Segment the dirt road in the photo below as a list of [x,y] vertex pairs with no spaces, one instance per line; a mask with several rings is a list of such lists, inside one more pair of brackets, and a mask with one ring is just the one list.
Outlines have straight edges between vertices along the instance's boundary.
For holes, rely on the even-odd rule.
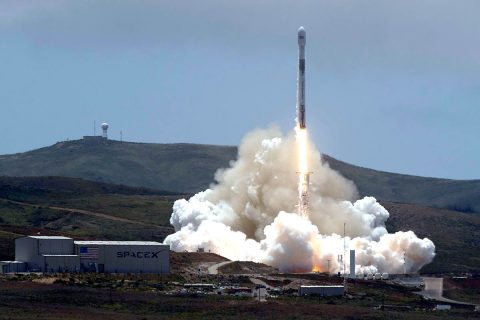
[[96,217],[109,220],[122,222],[140,225],[147,226],[152,226],[160,228],[165,228],[165,227],[128,219],[102,213],[85,210],[79,209],[62,207],[54,206],[47,206],[34,204],[30,203],[22,202],[6,199],[0,199],[14,204],[32,207],[42,207],[47,208],[53,210],[64,211],[64,212],[80,214]]
[[208,268],[208,273],[210,274],[214,274],[214,275],[218,274],[218,268],[222,267],[223,266],[231,263],[235,261],[225,261],[216,264],[209,267]]

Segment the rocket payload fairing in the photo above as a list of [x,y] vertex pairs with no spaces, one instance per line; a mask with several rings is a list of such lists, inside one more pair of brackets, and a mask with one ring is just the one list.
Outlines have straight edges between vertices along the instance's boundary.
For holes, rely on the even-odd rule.
[[298,31],[298,45],[299,49],[298,62],[298,67],[297,100],[297,121],[300,128],[302,129],[306,128],[305,109],[305,55],[306,33],[304,27],[300,27]]

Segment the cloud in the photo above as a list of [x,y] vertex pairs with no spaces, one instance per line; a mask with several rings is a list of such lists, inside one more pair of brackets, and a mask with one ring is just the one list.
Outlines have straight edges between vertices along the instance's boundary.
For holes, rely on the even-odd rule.
[[[416,272],[424,265],[432,261],[435,254],[435,246],[428,238],[420,239],[411,231],[389,234],[384,224],[389,217],[389,212],[372,197],[367,197],[354,201],[358,197],[355,186],[321,161],[319,152],[311,145],[309,149],[309,161],[312,165],[310,204],[310,218],[305,218],[296,213],[298,200],[297,176],[294,172],[298,159],[295,140],[292,134],[285,137],[277,129],[252,131],[244,139],[239,149],[238,160],[232,163],[230,167],[219,171],[216,176],[216,183],[209,189],[199,193],[188,200],[184,199],[175,202],[170,221],[176,232],[166,238],[165,242],[175,251],[194,251],[201,247],[233,260],[248,260],[265,263],[279,268],[281,272],[315,270],[335,273],[341,271],[342,265],[336,258],[344,252],[344,240],[348,249],[355,249],[358,257],[357,272],[386,272],[393,273]],[[348,225],[345,239],[339,235],[344,231],[344,222]],[[332,262],[328,271],[327,260]]]

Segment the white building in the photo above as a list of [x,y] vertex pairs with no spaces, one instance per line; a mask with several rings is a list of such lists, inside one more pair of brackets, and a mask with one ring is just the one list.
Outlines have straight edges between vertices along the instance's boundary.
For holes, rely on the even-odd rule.
[[75,241],[71,238],[59,236],[28,236],[15,240],[15,262],[1,262],[3,272],[37,271],[44,272],[98,272],[121,273],[169,273],[169,246],[156,242],[132,241]]

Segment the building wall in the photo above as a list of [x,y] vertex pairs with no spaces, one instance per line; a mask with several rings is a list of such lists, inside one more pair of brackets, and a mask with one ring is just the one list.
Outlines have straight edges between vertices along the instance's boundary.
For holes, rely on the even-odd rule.
[[[120,244],[110,245],[94,244],[76,244],[75,252],[80,256],[80,262],[83,268],[92,271],[92,267],[98,272],[123,273],[169,273],[169,246],[160,244],[156,245],[142,245]],[[98,248],[98,258],[84,258],[80,253],[81,247]]]
[[55,238],[51,239],[46,238],[26,237],[15,239],[15,260],[19,261],[26,262],[28,270],[36,270],[45,271],[45,261],[44,254],[69,255],[73,254],[74,250],[73,239],[68,238],[62,239]]
[[16,261],[1,261],[0,264],[0,273],[22,272],[24,272],[26,271],[26,264],[24,263],[20,263]]
[[45,254],[54,255],[69,255],[73,254],[74,250],[74,244],[73,239],[39,239],[39,255]]
[[80,259],[78,255],[44,255],[44,261],[46,272],[80,272]]
[[[71,238],[31,236],[15,240],[15,256],[17,261],[25,262],[27,271],[32,271],[36,270],[46,272],[85,271],[119,273],[169,273],[169,246],[154,242],[120,242],[90,241],[86,243],[81,241],[75,242]],[[88,248],[87,254],[81,252],[83,248]]]
[[34,238],[29,237],[20,238],[15,240],[15,260],[18,261],[26,262],[28,271],[34,269],[42,270],[43,266],[43,259],[41,255],[39,255],[39,240]]

